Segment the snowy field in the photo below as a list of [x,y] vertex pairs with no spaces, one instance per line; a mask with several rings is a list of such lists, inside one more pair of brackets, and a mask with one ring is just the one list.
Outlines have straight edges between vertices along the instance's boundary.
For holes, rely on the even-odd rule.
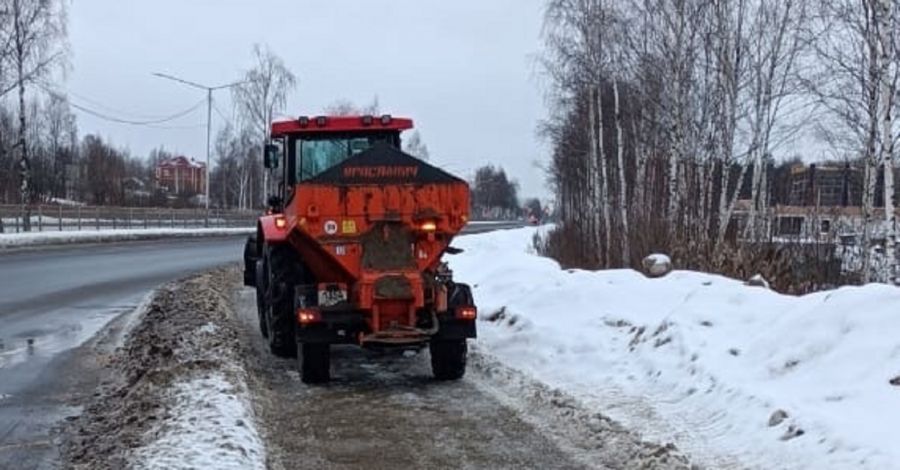
[[494,357],[537,380],[573,394],[587,405],[634,429],[648,439],[674,442],[699,464],[715,468],[861,468],[872,469],[897,468],[900,457],[895,429],[900,413],[900,288],[878,285],[845,288],[798,297],[782,295],[720,276],[678,270],[661,279],[649,279],[631,269],[594,272],[561,269],[554,261],[537,256],[529,248],[535,227],[460,237],[454,244],[466,252],[449,259],[456,277],[472,284],[480,315],[478,351]]
[[46,232],[12,233],[0,234],[0,249],[17,248],[36,246],[78,243],[98,243],[122,241],[145,240],[163,238],[218,236],[245,234],[251,233],[256,229],[250,228],[195,228],[191,229],[166,228],[162,229],[97,230]]

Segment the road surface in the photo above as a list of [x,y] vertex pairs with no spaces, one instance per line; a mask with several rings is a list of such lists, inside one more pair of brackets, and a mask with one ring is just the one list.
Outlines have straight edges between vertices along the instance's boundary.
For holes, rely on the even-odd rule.
[[454,382],[433,381],[426,351],[411,357],[403,357],[398,353],[377,353],[350,346],[333,346],[332,351],[333,381],[327,386],[307,386],[300,382],[295,359],[282,359],[272,356],[258,333],[255,299],[252,289],[244,288],[235,294],[234,302],[241,325],[243,349],[254,383],[258,416],[267,437],[268,467],[274,470],[298,468],[297,461],[307,467],[328,470],[427,468],[491,469],[554,468],[576,469],[585,467],[564,452],[542,432],[524,421],[521,415],[480,388],[469,378]]
[[56,450],[48,431],[58,419],[78,412],[64,406],[71,394],[89,392],[94,386],[89,377],[81,376],[77,347],[120,313],[133,309],[149,291],[159,284],[199,271],[239,260],[242,253],[243,237],[194,240],[168,240],[101,245],[81,245],[0,255],[0,396],[0,468],[37,469],[52,468]]

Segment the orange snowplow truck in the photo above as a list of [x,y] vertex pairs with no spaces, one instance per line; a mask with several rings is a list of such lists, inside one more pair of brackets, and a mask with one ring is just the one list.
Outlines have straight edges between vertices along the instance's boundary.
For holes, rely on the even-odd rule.
[[469,286],[455,282],[441,256],[458,252],[449,244],[467,223],[469,212],[469,187],[465,181],[401,151],[401,132],[413,128],[412,120],[387,116],[319,116],[272,123],[272,141],[264,153],[265,167],[278,176],[279,194],[270,197],[268,213],[259,219],[256,234],[248,239],[245,249],[244,284],[256,287],[260,330],[275,356],[297,356],[302,380],[308,384],[330,380],[330,345],[344,343],[373,348],[429,348],[434,377],[444,380],[459,379],[465,372],[468,339],[476,337],[476,309]]

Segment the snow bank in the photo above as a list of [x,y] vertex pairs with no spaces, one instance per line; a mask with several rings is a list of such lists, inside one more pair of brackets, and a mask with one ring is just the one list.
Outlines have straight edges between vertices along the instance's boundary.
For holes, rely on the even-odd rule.
[[200,228],[190,229],[164,228],[160,229],[97,230],[50,232],[36,232],[0,234],[0,250],[14,248],[81,243],[100,243],[126,241],[147,240],[163,238],[182,238],[247,234],[251,233],[256,229],[250,228]]
[[104,354],[103,384],[84,404],[82,413],[64,424],[61,446],[66,468],[203,469],[265,469],[266,447],[258,430],[247,384],[248,377],[235,313],[230,302],[230,293],[239,288],[237,267],[230,267],[204,273],[169,283],[157,289],[140,310],[124,322],[127,331],[118,347]]
[[561,269],[554,261],[528,253],[535,227],[461,237],[453,244],[467,251],[449,260],[457,277],[472,284],[480,313],[479,350],[550,386],[558,387],[653,440],[672,441],[691,454],[695,462],[718,468],[894,468],[900,460],[900,446],[896,446],[896,423],[900,422],[900,387],[890,383],[900,372],[900,289],[884,285],[846,288],[799,297],[788,296],[719,276],[678,270],[660,279],[650,279],[633,270],[586,271]]
[[208,377],[187,380],[174,384],[174,397],[176,404],[172,409],[174,418],[169,421],[161,434],[151,443],[135,452],[133,465],[134,469],[159,470],[204,468],[229,469],[265,469],[265,448],[253,423],[252,408],[244,385],[235,386],[220,373],[213,373]]

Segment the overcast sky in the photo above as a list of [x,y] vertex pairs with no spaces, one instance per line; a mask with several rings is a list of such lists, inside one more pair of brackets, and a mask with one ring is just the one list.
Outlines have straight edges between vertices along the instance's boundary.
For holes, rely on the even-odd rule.
[[[65,86],[73,102],[116,117],[136,119],[166,116],[188,108],[204,98],[205,92],[152,76],[152,72],[164,72],[204,84],[216,85],[233,81],[250,65],[252,44],[267,44],[300,79],[285,111],[290,116],[320,113],[325,106],[341,98],[365,105],[377,96],[384,112],[413,118],[431,154],[433,163],[469,178],[474,168],[486,163],[501,165],[520,182],[522,195],[546,195],[543,173],[535,164],[547,160],[547,149],[534,134],[543,113],[542,92],[535,74],[535,54],[539,52],[542,0],[381,0],[330,0],[326,1],[262,0],[71,0],[69,14],[72,67]],[[200,159],[205,158],[205,105],[177,121],[154,127],[114,124],[79,111],[80,133],[98,133],[141,157],[158,145]],[[231,118],[232,109],[229,92],[218,92],[214,99],[225,118]],[[214,111],[214,126],[222,125],[224,118]]]

